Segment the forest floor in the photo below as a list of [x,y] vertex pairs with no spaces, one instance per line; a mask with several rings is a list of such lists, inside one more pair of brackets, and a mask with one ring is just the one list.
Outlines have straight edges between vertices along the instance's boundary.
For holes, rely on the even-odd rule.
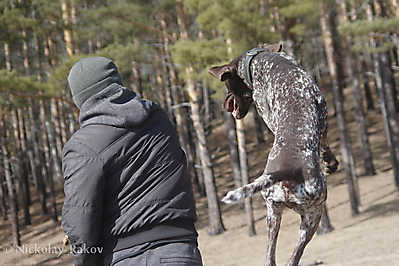
[[[395,188],[389,152],[387,148],[382,118],[378,111],[368,111],[370,141],[372,148],[377,175],[371,176],[362,176],[362,164],[359,146],[356,140],[356,124],[352,116],[351,105],[345,106],[356,159],[361,199],[360,214],[355,217],[351,216],[347,185],[341,164],[338,172],[328,176],[328,211],[334,231],[324,235],[316,235],[308,245],[301,260],[301,265],[337,265],[388,266],[399,265],[399,190]],[[199,244],[205,266],[259,266],[264,264],[267,237],[265,219],[266,210],[260,194],[253,197],[254,214],[256,221],[256,235],[249,238],[244,211],[237,205],[222,205],[223,219],[226,230],[223,234],[210,237],[207,233],[207,208],[206,199],[197,200]],[[23,246],[19,251],[11,247],[11,232],[9,224],[0,219],[0,265],[13,265],[17,266],[34,265],[72,265],[72,259],[69,253],[69,249],[62,246],[63,234],[61,227],[40,214],[39,204],[36,199],[32,209],[32,226],[21,228],[21,239]],[[209,138],[211,153],[213,157],[214,170],[220,198],[235,186],[232,179],[225,133],[219,120]],[[252,116],[245,119],[247,126],[247,149],[251,181],[262,172],[273,140],[273,136],[265,134],[265,143],[257,144]],[[284,212],[277,247],[277,265],[284,265],[288,260],[298,238],[299,216],[293,212],[288,210]],[[338,129],[330,107],[329,126],[329,138],[330,146],[341,162]],[[61,191],[58,199],[59,211],[62,205],[62,195]]]

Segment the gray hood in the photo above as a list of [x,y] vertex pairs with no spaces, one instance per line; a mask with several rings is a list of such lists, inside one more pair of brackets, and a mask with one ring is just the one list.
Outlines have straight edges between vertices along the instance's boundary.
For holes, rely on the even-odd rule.
[[104,57],[89,57],[81,60],[72,67],[68,76],[68,81],[72,96],[73,96],[73,101],[79,109],[88,98],[104,89],[114,83],[123,85],[117,68],[113,61]]
[[116,127],[129,128],[138,126],[146,120],[153,111],[160,108],[154,103],[150,101],[142,99],[135,93],[120,85],[115,83],[114,83],[109,86],[98,93],[92,96],[85,101],[81,107],[79,120],[81,127],[82,127],[92,124],[100,124],[114,126]]

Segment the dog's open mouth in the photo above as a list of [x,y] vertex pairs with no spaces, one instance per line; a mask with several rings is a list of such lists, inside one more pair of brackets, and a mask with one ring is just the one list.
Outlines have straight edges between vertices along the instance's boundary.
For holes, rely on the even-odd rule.
[[243,118],[247,113],[252,99],[251,97],[242,99],[240,97],[236,97],[235,95],[230,92],[229,92],[226,97],[225,101],[223,105],[224,109],[228,112],[231,112],[234,117],[234,118],[239,119]]
[[224,104],[224,108],[227,112],[231,112],[235,118],[238,113],[239,107],[237,102],[233,94],[232,93],[228,93],[228,95],[226,97]]
[[224,109],[228,112],[233,112],[235,103],[234,95],[230,93],[226,96],[226,98],[224,104]]

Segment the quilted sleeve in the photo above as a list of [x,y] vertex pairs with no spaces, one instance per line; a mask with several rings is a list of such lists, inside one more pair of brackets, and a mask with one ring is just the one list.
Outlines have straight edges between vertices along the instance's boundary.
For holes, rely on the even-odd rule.
[[104,187],[103,160],[95,153],[84,151],[84,145],[65,145],[63,153],[63,172],[65,181],[64,186],[64,203],[62,211],[62,227],[69,239],[71,246],[71,252],[74,257],[74,262],[76,266],[80,265],[91,266],[103,264],[102,251],[103,251],[102,238],[102,227],[103,213],[102,206]]

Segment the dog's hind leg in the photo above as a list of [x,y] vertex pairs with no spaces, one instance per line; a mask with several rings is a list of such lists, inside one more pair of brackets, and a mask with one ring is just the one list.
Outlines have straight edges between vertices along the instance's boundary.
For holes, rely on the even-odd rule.
[[266,200],[267,212],[266,222],[267,222],[268,235],[267,250],[266,261],[265,266],[276,266],[275,257],[277,243],[277,239],[280,228],[282,212],[283,208],[281,204],[273,202],[269,200]]
[[314,208],[307,210],[301,214],[301,220],[299,240],[295,249],[291,257],[289,263],[288,261],[287,266],[297,266],[299,262],[304,250],[306,246],[312,238],[318,227],[321,217],[322,205],[318,205],[310,208]]

